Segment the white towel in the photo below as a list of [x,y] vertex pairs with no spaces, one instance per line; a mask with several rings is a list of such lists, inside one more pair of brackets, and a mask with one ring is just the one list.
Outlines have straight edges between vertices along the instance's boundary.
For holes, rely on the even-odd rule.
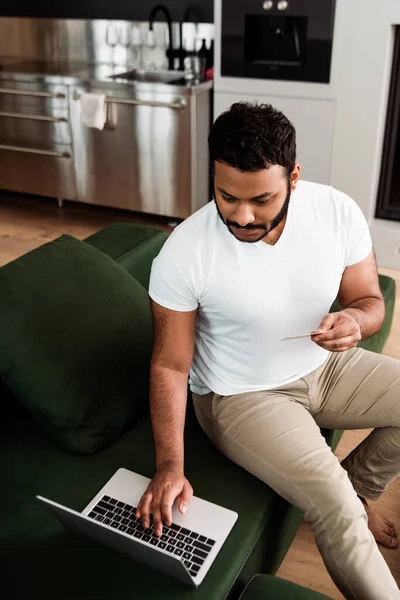
[[103,130],[106,122],[107,113],[107,109],[105,101],[106,97],[105,94],[83,93],[81,97],[82,113],[82,119],[85,126],[98,129]]

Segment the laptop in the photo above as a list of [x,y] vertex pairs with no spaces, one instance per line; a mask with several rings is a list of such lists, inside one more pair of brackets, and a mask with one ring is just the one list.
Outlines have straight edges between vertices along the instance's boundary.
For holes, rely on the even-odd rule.
[[172,524],[168,527],[163,524],[163,533],[161,537],[156,537],[153,532],[153,522],[148,530],[144,530],[140,519],[135,518],[135,509],[151,480],[126,469],[120,468],[91,501],[81,513],[77,512],[41,496],[36,496],[65,527],[132,557],[172,576],[194,587],[199,587],[226,540],[238,517],[237,513],[194,496],[186,514],[182,515],[178,509],[176,500],[172,509]]

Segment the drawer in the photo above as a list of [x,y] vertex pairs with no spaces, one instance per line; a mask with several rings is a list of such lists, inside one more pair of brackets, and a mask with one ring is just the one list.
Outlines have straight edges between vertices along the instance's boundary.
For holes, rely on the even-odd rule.
[[59,85],[2,80],[0,84],[0,110],[6,110],[17,111],[24,110],[38,114],[48,114],[55,110],[68,110],[68,88],[64,85]]
[[76,200],[76,189],[73,159],[70,147],[56,146],[47,154],[42,154],[40,150],[32,148],[7,146],[0,143],[0,189],[5,189],[23,193],[34,194],[72,200]]
[[50,149],[56,144],[70,145],[72,142],[71,130],[69,120],[69,115],[67,110],[54,109],[51,114],[30,113],[20,110],[4,110],[0,107],[0,143],[6,143],[14,145],[24,145]]

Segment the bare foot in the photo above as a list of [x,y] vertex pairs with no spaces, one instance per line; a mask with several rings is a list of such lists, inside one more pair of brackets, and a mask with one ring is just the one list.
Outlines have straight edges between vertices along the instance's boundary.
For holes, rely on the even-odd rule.
[[363,504],[368,517],[368,526],[376,541],[384,546],[392,549],[397,548],[398,544],[397,531],[393,523],[377,514],[370,506],[364,498],[360,498]]

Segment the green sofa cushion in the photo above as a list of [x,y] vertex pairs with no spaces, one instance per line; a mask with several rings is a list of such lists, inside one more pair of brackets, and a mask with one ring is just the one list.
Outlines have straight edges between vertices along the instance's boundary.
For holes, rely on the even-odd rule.
[[78,453],[89,453],[97,451],[119,435],[131,421],[148,407],[148,374],[152,345],[152,328],[150,306],[146,290],[120,266],[107,256],[90,246],[69,236],[62,237],[35,250],[0,269],[0,371],[4,382],[47,430],[65,449]]
[[249,582],[239,600],[329,600],[328,596],[322,595],[314,591],[279,578],[268,575],[257,575]]

